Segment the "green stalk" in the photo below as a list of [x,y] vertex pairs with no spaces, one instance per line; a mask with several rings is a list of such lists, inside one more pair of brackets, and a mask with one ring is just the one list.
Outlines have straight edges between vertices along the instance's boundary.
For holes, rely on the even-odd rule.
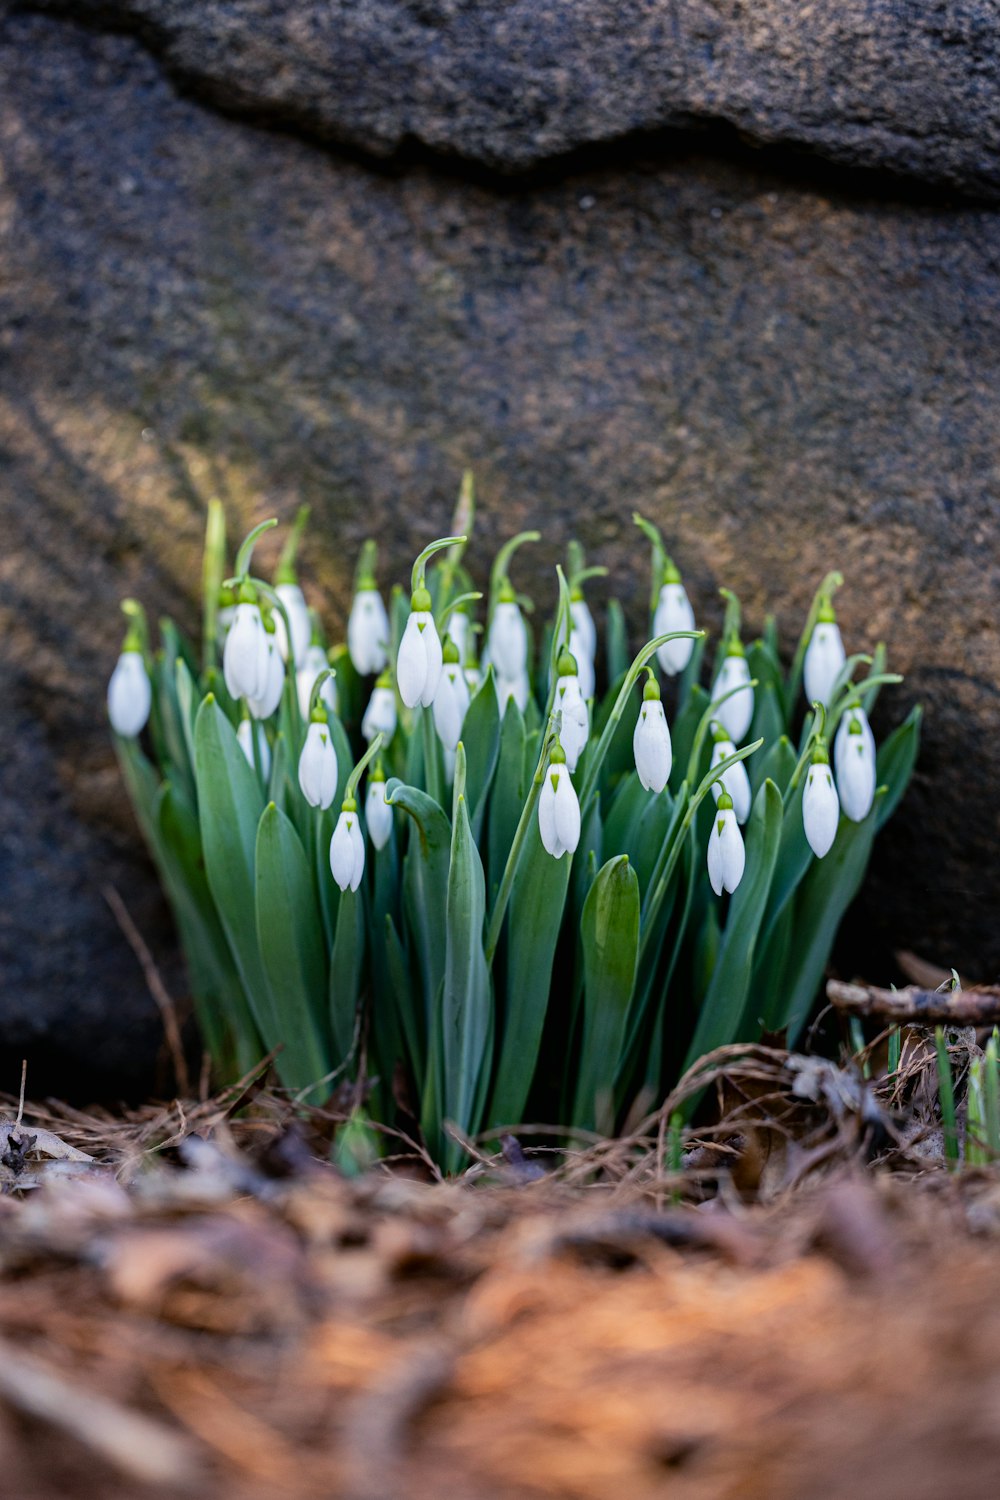
[[435,540],[426,546],[415,560],[411,572],[411,594],[417,591],[423,584],[427,561],[438,551],[456,544],[464,544],[468,538],[464,536],[451,536]]
[[534,776],[520,816],[505,866],[488,926],[484,948],[487,965],[491,965],[500,937],[506,908],[509,901],[521,853],[544,780],[550,749],[556,734],[550,717],[548,731],[544,738]]
[[271,518],[256,526],[249,532],[241,545],[236,558],[233,577],[225,582],[229,586],[235,586],[243,582],[249,574],[249,567],[253,551],[257,540],[264,532],[277,526],[277,518]]
[[758,679],[750,678],[747,683],[741,683],[712,701],[703,713],[694,737],[688,763],[686,780],[690,782],[696,776],[703,746],[710,725],[717,716],[717,710],[720,705],[736,694],[759,685]]
[[502,580],[507,576],[510,560],[516,550],[525,543],[536,542],[542,538],[540,532],[532,530],[519,533],[505,543],[496,555],[490,573],[488,608],[488,624],[491,619]]
[[218,662],[218,620],[219,596],[225,570],[225,516],[221,500],[209,499],[202,571],[203,603],[203,670],[214,668]]
[[986,1140],[991,1160],[995,1161],[1000,1160],[1000,1071],[998,1065],[997,1035],[995,1030],[986,1047],[984,1057],[983,1082]]
[[443,808],[443,789],[440,781],[436,737],[433,721],[432,709],[421,706],[420,711],[421,730],[423,741],[425,782],[428,795]]
[[797,645],[789,678],[787,700],[790,706],[796,701],[801,685],[805,653],[813,631],[821,605],[843,584],[843,575],[837,571],[831,571],[826,576],[813,598],[808,615]]
[[382,731],[376,734],[371,743],[353,769],[348,778],[345,789],[343,801],[347,802],[355,799],[357,787],[364,769],[378,753],[381,748],[385,737]]
[[634,523],[643,533],[651,543],[651,591],[649,617],[651,621],[655,614],[665,569],[670,560],[663,543],[661,534],[656,526],[634,511],[632,517]]

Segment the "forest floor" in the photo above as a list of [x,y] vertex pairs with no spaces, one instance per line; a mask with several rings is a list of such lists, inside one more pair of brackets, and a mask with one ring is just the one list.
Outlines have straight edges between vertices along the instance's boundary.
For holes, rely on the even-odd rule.
[[762,1047],[716,1059],[711,1074],[724,1124],[686,1141],[682,1161],[662,1115],[649,1117],[625,1140],[536,1154],[527,1134],[445,1183],[411,1160],[350,1177],[330,1162],[330,1117],[298,1112],[263,1086],[121,1116],[42,1105],[4,1101],[0,1139],[0,1467],[3,1493],[25,1500],[181,1500],[541,1500],[639,1500],[666,1495],[682,1500],[939,1500],[959,1486],[966,1500],[1000,1494],[1000,1168],[948,1169],[935,1116],[929,1039],[910,1031],[895,1081]]

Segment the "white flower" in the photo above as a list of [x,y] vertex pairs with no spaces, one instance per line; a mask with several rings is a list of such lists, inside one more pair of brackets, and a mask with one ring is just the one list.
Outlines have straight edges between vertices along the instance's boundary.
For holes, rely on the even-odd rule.
[[513,697],[522,714],[526,710],[530,696],[530,684],[526,671],[514,679],[509,679],[498,673],[495,680],[501,717],[509,699]]
[[470,701],[469,689],[459,662],[455,660],[444,662],[433,703],[434,722],[438,735],[446,749],[453,751],[457,748],[464,720]]
[[278,708],[284,684],[284,667],[276,632],[267,636],[268,669],[265,690],[259,698],[248,699],[248,707],[254,718],[261,719],[270,717]]
[[465,678],[470,694],[470,699],[478,691],[482,684],[483,680],[483,675],[479,666],[473,662],[467,662],[463,669]]
[[[308,719],[313,688],[320,673],[330,668],[327,654],[319,643],[314,641],[307,648],[303,662],[296,674],[296,686],[300,712],[303,719]],[[330,713],[337,713],[338,697],[334,677],[327,678],[320,690],[320,700]]]
[[[308,607],[300,586],[295,582],[277,583],[275,590],[287,613],[291,632],[292,654],[295,667],[301,666],[311,641],[312,629]],[[283,659],[287,661],[289,657],[288,641],[284,617],[277,609],[274,615],[278,648]]]
[[458,652],[458,658],[460,662],[465,663],[469,644],[470,618],[462,609],[453,612],[448,616],[447,629]]
[[[662,584],[653,620],[653,635],[657,636],[676,631],[691,631],[695,629],[693,610],[683,585],[678,579]],[[691,657],[694,645],[693,639],[678,639],[667,643],[658,649],[657,656],[660,666],[667,675],[676,675],[685,669]]]
[[633,735],[633,752],[637,774],[643,787],[658,794],[667,786],[672,766],[672,743],[657,684],[651,680],[645,686],[643,699]]
[[818,748],[814,752],[814,759],[808,770],[802,805],[803,825],[807,841],[817,858],[824,858],[832,846],[838,829],[840,806],[832,772],[827,759],[825,750]]
[[593,698],[596,684],[595,663],[597,644],[596,626],[588,606],[583,598],[572,599],[570,604],[571,620],[571,630],[568,651],[576,659],[581,691],[584,701]]
[[387,611],[378,590],[374,588],[361,588],[354,596],[347,629],[347,640],[350,657],[356,671],[362,677],[381,673],[387,664],[390,627]]
[[[738,824],[745,824],[751,811],[751,788],[745,764],[741,761],[729,767],[713,785],[711,789],[717,803],[724,791],[730,796]],[[714,770],[723,760],[736,753],[736,746],[727,738],[717,738],[714,744],[710,767]]]
[[351,800],[344,803],[331,840],[330,851],[330,865],[335,880],[340,889],[356,891],[361,881],[365,864],[365,848],[355,801]]
[[845,664],[846,658],[839,629],[832,617],[832,610],[822,610],[813,631],[805,654],[803,671],[804,689],[809,703],[818,702],[829,708],[835,681]]
[[872,807],[876,786],[876,767],[875,742],[864,710],[858,706],[847,710],[839,725],[834,745],[834,762],[841,807],[846,816],[854,822],[862,822]]
[[244,755],[252,769],[256,770],[252,735],[256,729],[258,752],[262,776],[266,782],[269,778],[271,766],[271,752],[262,723],[245,718],[240,721],[237,731],[237,738]]
[[513,600],[501,598],[494,608],[489,630],[489,658],[494,665],[498,676],[513,682],[518,681],[526,671],[528,646],[527,629],[519,605]]
[[151,707],[151,686],[141,651],[136,649],[127,649],[122,651],[108,685],[107,704],[110,721],[115,732],[124,737],[136,737],[147,723]]
[[397,726],[397,715],[396,696],[387,674],[383,674],[374,686],[363,716],[361,730],[366,741],[370,743],[380,731],[384,734],[386,744],[392,738]]
[[561,714],[560,739],[566,758],[566,766],[571,773],[575,771],[580,757],[589,737],[590,728],[589,711],[582,690],[580,679],[575,670],[576,662],[570,653],[562,653],[557,666],[561,675],[557,678],[554,706]]
[[735,891],[743,877],[745,866],[745,848],[733,808],[733,802],[728,793],[723,792],[719,797],[707,850],[707,863],[710,882],[716,896],[721,896],[723,889],[731,893]]
[[310,723],[299,762],[298,771],[299,785],[306,800],[311,806],[325,809],[331,806],[336,794],[338,778],[338,765],[336,752],[328,724],[325,720],[317,720]]
[[736,745],[745,737],[753,716],[754,706],[754,692],[750,684],[750,671],[745,657],[740,650],[739,654],[726,654],[712,688],[711,695],[713,702],[734,689],[740,689],[718,706],[714,715]]
[[430,597],[426,590],[420,588],[413,597],[422,607],[412,607],[400,645],[397,662],[396,680],[401,699],[408,708],[414,708],[418,703],[427,708],[433,704],[443,663],[441,644],[430,608]]
[[224,678],[227,690],[233,699],[260,699],[266,690],[269,670],[268,640],[258,604],[249,602],[240,602],[236,607],[232,625],[226,637],[223,655]]
[[392,832],[393,816],[391,805],[385,799],[386,785],[384,778],[369,777],[366,790],[365,811],[365,819],[369,835],[376,850],[380,850],[386,845]]
[[581,818],[579,802],[564,759],[564,754],[557,741],[551,753],[551,758],[540,793],[538,805],[538,825],[542,844],[548,853],[558,859],[566,852],[573,853],[579,842],[581,827]]

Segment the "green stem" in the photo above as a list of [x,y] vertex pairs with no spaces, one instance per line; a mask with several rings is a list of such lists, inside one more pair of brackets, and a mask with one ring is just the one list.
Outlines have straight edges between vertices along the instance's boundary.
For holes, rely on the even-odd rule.
[[814,717],[804,747],[783,795],[783,804],[787,806],[791,796],[797,787],[803,772],[810,759],[815,741],[825,737],[826,719],[826,708],[818,701],[813,704]]
[[651,543],[651,581],[650,620],[655,615],[665,568],[668,558],[659,530],[637,512],[633,512],[632,520]]
[[243,581],[248,575],[251,558],[257,539],[266,531],[278,525],[277,518],[272,518],[261,523],[252,529],[245,538],[238,551],[232,580],[226,580],[231,584],[237,584]]
[[507,576],[510,560],[516,550],[525,543],[539,541],[542,535],[537,531],[533,530],[519,533],[505,543],[496,555],[491,570],[489,588],[488,613],[488,622],[492,620],[496,599],[502,580]]
[[451,536],[435,540],[426,546],[415,560],[411,572],[411,594],[423,585],[424,576],[427,562],[432,555],[445,548],[464,543],[468,540],[466,536]]
[[202,573],[203,599],[203,671],[218,665],[218,622],[219,596],[225,570],[225,519],[223,506],[220,500],[213,498],[208,503]]
[[488,926],[484,949],[487,966],[491,965],[500,937],[506,908],[509,901],[518,864],[534,811],[540,795],[552,743],[555,738],[555,731],[550,721],[548,730],[544,738],[535,772],[519,820],[505,866]]
[[696,774],[705,738],[711,723],[717,716],[717,710],[720,705],[739,692],[754,688],[759,684],[757,679],[750,679],[745,683],[741,683],[712,701],[703,713],[696,731],[688,764],[686,780],[689,782],[693,780]]
[[471,591],[458,596],[452,601],[448,603],[440,611],[435,623],[442,640],[445,633],[445,628],[448,618],[463,604],[480,600],[483,596],[481,591]]
[[427,792],[438,805],[443,807],[443,792],[440,781],[436,734],[434,729],[432,708],[421,706],[420,715],[425,767],[425,783]]
[[355,798],[358,784],[365,768],[380,750],[385,738],[384,733],[380,731],[373,739],[371,743],[351,772],[346,785],[343,801],[348,801]]
[[813,598],[808,615],[797,645],[788,682],[787,702],[791,705],[795,703],[800,689],[805,655],[821,605],[843,584],[843,575],[837,571],[831,571],[826,576]]

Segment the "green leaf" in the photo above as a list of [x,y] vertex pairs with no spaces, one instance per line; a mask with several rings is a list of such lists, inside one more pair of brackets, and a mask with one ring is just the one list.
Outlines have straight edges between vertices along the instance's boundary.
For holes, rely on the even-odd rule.
[[683,709],[678,713],[671,728],[673,762],[669,784],[670,792],[676,796],[684,779],[696,734],[705,712],[711,702],[710,695],[695,682],[690,689]]
[[346,889],[340,896],[335,937],[330,961],[329,984],[329,1012],[333,1046],[333,1063],[338,1068],[346,1064],[353,1054],[357,1031],[357,1013],[365,953],[366,931],[363,884],[356,892]]
[[[692,653],[687,665],[680,676],[678,688],[677,707],[677,716],[683,714],[687,709],[692,691],[699,683],[703,660],[707,642],[705,636],[694,641]],[[699,714],[694,721],[697,726]],[[684,758],[686,764],[687,751]]]
[[608,603],[606,614],[606,648],[607,676],[610,683],[621,682],[632,660],[629,650],[627,630],[624,613],[617,598],[611,598]]
[[403,901],[407,927],[416,951],[427,1029],[443,978],[447,937],[446,915],[451,836],[450,821],[435,801],[420,789],[402,783],[394,778],[386,785],[386,799],[407,814],[411,822],[407,851],[403,863]]
[[526,796],[533,768],[526,767],[526,737],[524,719],[514,699],[509,698],[502,720],[498,761],[490,800],[488,824],[488,876],[490,893],[495,893],[500,883]]
[[876,823],[876,833],[880,830],[899,804],[908,786],[919,750],[922,707],[916,704],[905,721],[892,732],[878,749],[876,756],[876,784],[888,789],[880,803]]
[[330,1061],[325,1045],[326,957],[312,877],[304,850],[292,823],[272,801],[261,815],[256,842],[256,920],[261,959],[277,1003],[277,1022],[284,1048],[276,1062],[283,1082],[292,1089],[304,1089],[329,1073]]
[[614,1123],[613,1085],[624,1043],[626,1023],[636,975],[639,934],[639,885],[626,855],[611,858],[598,872],[584,905],[581,923],[584,972],[584,1016],[582,1045],[573,1118],[577,1126],[611,1131]]
[[465,751],[467,766],[467,786],[466,795],[473,837],[478,841],[482,830],[490,787],[497,767],[500,749],[500,714],[492,668],[489,668],[485,679],[472,700],[462,727],[462,741]]
[[[755,703],[752,723],[747,739],[763,738],[766,746],[773,746],[784,735],[785,723],[776,688],[772,682],[765,682],[755,690]],[[757,789],[764,779],[758,764],[763,762],[764,756],[757,756],[747,768],[753,790]]]

